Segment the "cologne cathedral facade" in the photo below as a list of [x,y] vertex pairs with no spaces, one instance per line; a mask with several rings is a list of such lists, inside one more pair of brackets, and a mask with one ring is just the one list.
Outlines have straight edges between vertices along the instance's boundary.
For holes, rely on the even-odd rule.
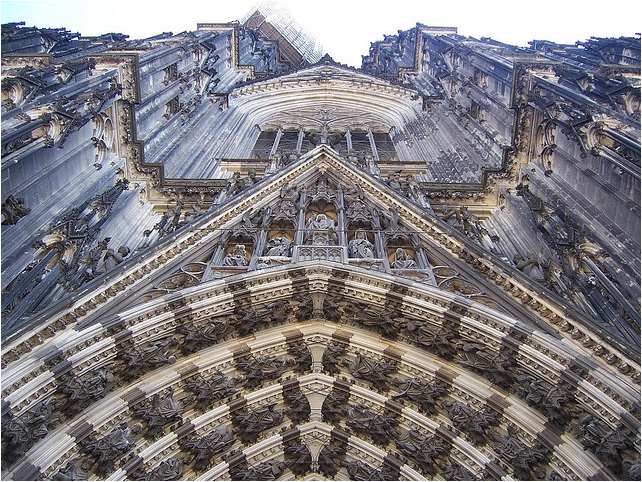
[[373,42],[359,69],[336,63],[279,10],[260,6],[238,22],[198,24],[194,31],[135,40],[113,33],[91,38],[66,30],[2,24],[2,479],[18,480],[640,480],[640,37],[592,38],[572,45],[536,40],[524,48],[463,35],[455,28],[419,24]]

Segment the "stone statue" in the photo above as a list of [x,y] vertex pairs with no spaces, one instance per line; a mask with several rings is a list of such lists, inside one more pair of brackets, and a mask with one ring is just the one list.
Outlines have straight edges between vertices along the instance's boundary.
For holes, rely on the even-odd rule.
[[203,437],[199,436],[195,433],[190,434],[179,441],[182,449],[194,455],[193,462],[194,471],[203,471],[209,468],[211,457],[226,450],[234,444],[235,439],[230,431],[225,426],[221,426],[214,430],[209,432]]
[[449,360],[452,359],[456,351],[455,346],[451,341],[454,336],[451,330],[441,327],[433,327],[423,320],[411,319],[407,325],[408,334],[415,343],[422,347],[427,348],[431,351]]
[[348,246],[349,256],[355,258],[374,258],[373,244],[368,240],[367,235],[365,230],[360,228],[356,230],[353,240],[350,241]]
[[397,367],[384,361],[377,361],[365,356],[359,354],[354,361],[346,360],[344,363],[349,369],[354,377],[365,380],[372,384],[377,389],[385,392],[388,388],[388,375],[397,371]]
[[308,421],[310,417],[311,408],[307,397],[302,393],[300,389],[290,390],[284,391],[283,396],[284,402],[287,407],[286,412],[287,416],[293,423],[298,424]]
[[233,480],[262,481],[270,481],[277,480],[283,473],[286,467],[285,462],[277,460],[269,460],[271,461],[262,462],[256,466],[235,471],[233,475]]
[[322,411],[323,421],[328,423],[335,424],[343,420],[347,411],[349,398],[348,393],[334,388],[326,397],[322,405]]
[[394,260],[391,266],[394,269],[412,269],[417,267],[415,260],[402,248],[400,247],[396,249],[394,256]]
[[333,375],[340,372],[339,366],[343,360],[342,360],[346,353],[346,349],[344,345],[335,342],[331,342],[326,348],[323,352],[323,356],[321,358],[321,362],[323,365],[323,370],[327,372],[331,375]]
[[318,462],[321,473],[328,477],[333,477],[338,471],[341,466],[342,459],[346,453],[346,444],[337,440],[331,440],[330,443],[323,446],[319,453]]
[[249,260],[247,254],[245,245],[241,244],[237,244],[234,248],[232,252],[225,256],[223,260],[223,266],[246,266],[249,264]]
[[430,437],[424,436],[417,430],[408,430],[401,433],[395,443],[400,452],[417,463],[421,467],[423,474],[434,475],[436,472],[436,459],[446,455],[449,451],[449,445],[442,439],[435,435]]
[[448,411],[454,426],[471,439],[475,443],[483,443],[487,437],[491,435],[490,427],[499,425],[499,420],[494,414],[486,410],[476,410],[461,402],[444,402],[443,405]]
[[250,389],[260,385],[263,381],[276,379],[281,376],[287,367],[288,361],[281,357],[268,357],[261,355],[248,355],[238,360],[237,364],[237,368],[246,373],[247,385]]
[[322,213],[318,213],[311,216],[306,225],[306,233],[305,240],[306,244],[319,245],[329,245],[337,243],[337,236],[335,230],[335,222]]
[[105,475],[114,470],[116,462],[121,456],[128,452],[134,444],[132,435],[140,430],[140,425],[136,424],[132,429],[128,427],[127,423],[123,423],[120,427],[114,429],[106,435],[101,437],[96,437],[91,435],[80,441],[80,444],[85,452],[93,456],[98,464],[96,470],[101,475]]
[[122,263],[126,257],[131,253],[130,248],[126,246],[121,246],[115,251],[112,249],[107,249],[103,257],[103,262],[105,270],[109,270]]
[[300,476],[304,475],[311,470],[312,456],[310,450],[306,444],[302,443],[298,437],[297,439],[290,440],[284,443],[284,454],[287,466],[295,475]]
[[84,408],[95,401],[101,398],[115,386],[116,382],[112,374],[104,368],[99,368],[88,372],[80,376],[70,376],[62,386],[62,391],[68,395],[68,401],[73,410],[78,411]]
[[195,377],[189,379],[186,384],[186,389],[197,395],[195,396],[199,406],[204,402],[208,404],[217,400],[232,396],[238,392],[236,385],[244,379],[242,376],[234,377],[227,376],[222,372],[218,370],[214,370],[205,376],[199,374]]
[[259,433],[265,430],[280,424],[283,420],[284,415],[282,410],[275,408],[276,402],[262,407],[252,407],[251,409],[237,412],[232,415],[232,421],[236,427],[234,431],[240,440],[244,443],[256,443]]
[[396,439],[398,434],[397,427],[399,422],[391,412],[382,414],[375,412],[364,406],[350,406],[347,411],[347,426],[360,433],[369,435],[375,443],[382,446],[386,446],[390,441]]
[[173,389],[170,387],[169,394],[163,395],[156,393],[151,399],[147,399],[133,410],[133,416],[146,421],[145,426],[147,429],[146,436],[155,438],[162,433],[164,426],[181,420],[181,413],[178,402],[173,398]]
[[280,256],[284,257],[289,256],[291,243],[291,240],[283,236],[276,236],[268,241],[266,256]]
[[407,399],[416,404],[428,414],[433,414],[437,413],[437,400],[448,394],[448,385],[443,381],[436,379],[432,382],[419,378],[409,378],[403,379],[395,378],[394,383],[405,387],[404,392],[392,396],[393,400],[402,399]]
[[68,461],[65,466],[53,475],[53,480],[62,481],[73,481],[88,480],[89,476],[89,472],[94,462],[91,458],[80,458],[76,457]]

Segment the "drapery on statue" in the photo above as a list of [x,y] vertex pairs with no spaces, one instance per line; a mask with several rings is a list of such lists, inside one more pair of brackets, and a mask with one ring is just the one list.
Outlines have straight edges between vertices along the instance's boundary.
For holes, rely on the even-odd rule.
[[337,236],[335,230],[335,222],[322,213],[316,213],[318,214],[311,216],[306,225],[306,234],[305,238],[306,244],[319,245],[328,245],[337,243]]
[[415,260],[402,248],[400,247],[395,250],[394,262],[392,264],[392,268],[397,269],[411,269],[417,267]]
[[283,236],[276,236],[268,241],[266,256],[289,256],[289,253],[291,242],[289,239]]
[[368,240],[367,235],[365,229],[360,228],[355,231],[354,237],[349,243],[348,249],[349,251],[349,256],[355,258],[374,258],[373,244]]
[[249,262],[246,250],[245,245],[241,244],[237,244],[231,253],[225,256],[223,260],[223,265],[228,266],[247,266]]

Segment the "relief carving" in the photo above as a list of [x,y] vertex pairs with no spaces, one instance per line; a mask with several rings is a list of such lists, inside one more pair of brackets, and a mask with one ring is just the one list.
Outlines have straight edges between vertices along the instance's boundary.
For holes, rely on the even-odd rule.
[[309,348],[305,342],[301,342],[288,345],[288,354],[293,357],[289,362],[293,367],[294,370],[299,373],[305,373],[310,371],[312,366],[312,355]]
[[386,480],[392,481],[399,480],[399,470],[395,468],[385,465],[379,469],[377,469],[359,460],[354,461],[342,461],[341,465],[345,467],[351,480],[361,481]]
[[178,402],[173,398],[173,389],[171,386],[167,395],[155,394],[151,399],[147,399],[133,409],[133,416],[145,421],[146,435],[152,438],[155,438],[163,433],[163,428],[169,424],[182,420],[181,413]]
[[284,402],[287,408],[286,408],[285,412],[289,419],[296,425],[309,421],[311,408],[307,397],[298,389],[284,391],[283,396]]
[[200,374],[191,378],[187,382],[185,388],[196,395],[195,399],[199,407],[203,405],[208,406],[214,402],[225,398],[234,396],[239,390],[236,386],[244,379],[242,376],[232,377],[227,376],[217,369],[204,375]]
[[278,379],[288,367],[291,361],[281,357],[270,357],[259,355],[247,355],[239,359],[237,363],[237,369],[245,373],[246,385],[249,388],[254,388],[266,381]]
[[400,452],[415,462],[421,469],[424,474],[432,476],[436,474],[438,466],[437,459],[446,456],[450,450],[450,446],[443,440],[435,435],[430,437],[424,436],[417,430],[409,430],[407,431],[402,431],[395,443]]
[[489,410],[485,409],[476,410],[461,402],[444,402],[443,405],[447,410],[454,426],[473,441],[474,443],[479,444],[483,443],[490,434],[490,428],[499,425],[499,420],[495,414]]
[[263,431],[278,425],[283,421],[284,414],[282,410],[275,408],[276,404],[274,403],[265,406],[254,408],[238,412],[233,414],[232,419],[235,426],[234,432],[239,439],[244,443],[255,443],[258,439],[259,434]]
[[116,385],[116,381],[111,372],[104,368],[99,368],[90,371],[80,376],[76,376],[71,374],[67,377],[61,387],[62,392],[66,394],[68,398],[68,403],[64,410],[71,410],[75,412],[82,410],[95,401],[100,399]]
[[233,445],[235,441],[233,434],[226,427],[222,426],[201,436],[193,432],[184,438],[179,440],[182,449],[193,455],[192,461],[194,470],[200,472],[207,470],[210,465],[212,457],[225,451]]
[[326,397],[322,405],[322,411],[323,421],[333,425],[340,423],[346,416],[348,407],[349,394],[346,392],[341,390],[333,389]]
[[334,477],[341,468],[343,459],[345,457],[347,448],[345,442],[332,439],[328,444],[323,446],[319,453],[318,461],[319,467],[319,471],[327,477]]
[[436,414],[438,409],[437,400],[448,394],[448,384],[438,379],[431,382],[420,378],[409,378],[405,379],[395,378],[393,383],[404,388],[404,392],[392,396],[392,400],[407,399],[416,404],[427,414]]
[[73,481],[88,480],[89,478],[90,472],[94,462],[92,459],[76,457],[68,461],[60,470],[52,475],[53,480],[62,481]]
[[278,460],[270,460],[256,465],[258,466],[241,468],[240,466],[230,467],[230,474],[233,478],[233,480],[260,481],[270,481],[277,480],[283,473],[286,468],[286,463]]
[[378,413],[364,406],[352,406],[347,409],[347,413],[346,424],[352,429],[361,434],[368,434],[377,445],[385,446],[393,440],[397,439],[398,433],[397,427],[399,423],[396,415],[389,411],[382,413]]
[[397,371],[397,366],[385,361],[377,361],[360,354],[353,360],[343,360],[343,365],[346,366],[354,377],[367,381],[371,384],[378,390],[384,392],[388,390],[389,384],[389,375]]
[[13,195],[9,195],[2,204],[1,209],[1,214],[2,218],[1,225],[15,225],[19,219],[27,215],[31,212],[31,209],[25,206],[25,198],[14,198]]
[[339,366],[342,362],[346,354],[346,350],[345,345],[335,342],[331,342],[323,352],[322,359],[323,370],[331,375],[341,372]]
[[498,456],[504,459],[512,466],[514,475],[517,479],[524,480],[541,480],[544,476],[545,472],[541,465],[548,461],[545,448],[540,445],[530,447],[520,440],[519,436],[514,430],[512,426],[509,426],[507,435],[496,437],[496,442],[491,444]]
[[490,381],[504,387],[509,387],[512,376],[509,370],[515,362],[505,355],[482,345],[477,343],[464,343],[461,350],[458,354],[460,363],[471,368],[484,376]]
[[455,335],[452,331],[444,327],[432,327],[426,322],[422,320],[412,319],[407,323],[407,331],[413,342],[420,346],[428,349],[437,355],[449,360],[453,358],[456,352],[456,348],[453,342]]
[[46,436],[57,420],[52,418],[54,406],[53,400],[49,398],[36,406],[17,416],[10,413],[3,421],[2,426],[2,434],[3,456],[7,460],[12,461],[23,455],[28,450],[39,440]]
[[93,457],[97,464],[95,470],[99,475],[104,476],[115,470],[116,466],[116,461],[123,455],[129,452],[131,448],[135,445],[133,441],[135,434],[142,428],[137,424],[131,428],[124,422],[119,428],[115,428],[105,436],[99,437],[92,435],[78,442],[84,452]]
[[297,476],[302,476],[311,471],[312,457],[310,450],[307,445],[302,442],[299,438],[288,441],[284,443],[284,454],[287,468],[288,468]]
[[130,379],[137,378],[145,372],[161,365],[175,363],[176,357],[172,354],[174,346],[178,345],[178,340],[173,336],[169,336],[161,339],[140,344],[133,343],[129,346],[121,353],[121,357],[126,361],[126,367],[122,372],[126,379]]
[[214,345],[224,338],[231,332],[232,328],[228,322],[228,316],[222,316],[218,317],[212,317],[208,319],[184,323],[176,330],[179,334],[184,335],[181,346],[181,350],[183,354],[193,353],[203,348]]

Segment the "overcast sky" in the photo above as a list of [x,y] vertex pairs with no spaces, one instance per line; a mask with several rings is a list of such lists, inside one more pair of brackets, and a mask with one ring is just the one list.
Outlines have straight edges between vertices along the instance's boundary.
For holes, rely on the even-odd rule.
[[[322,44],[324,52],[329,53],[336,61],[358,67],[361,63],[361,55],[367,54],[371,42],[383,39],[383,35],[411,28],[418,22],[428,25],[457,27],[460,34],[477,38],[488,37],[507,43],[522,46],[535,39],[545,39],[563,43],[572,43],[585,40],[593,36],[611,37],[632,36],[642,31],[639,0],[590,1],[586,0],[386,0],[281,0],[298,24]],[[196,29],[197,23],[213,22],[222,23],[240,19],[258,2],[254,0],[146,0],[6,1],[1,2],[1,23],[25,21],[28,26],[49,27],[64,27],[88,36],[111,32],[119,32],[134,38],[144,38],[167,31],[177,33]]]

